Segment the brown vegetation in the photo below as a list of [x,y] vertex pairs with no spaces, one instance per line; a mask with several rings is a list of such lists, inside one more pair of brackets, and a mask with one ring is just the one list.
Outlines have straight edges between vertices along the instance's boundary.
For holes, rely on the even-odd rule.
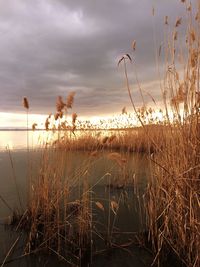
[[[162,266],[165,258],[173,256],[179,260],[185,267],[200,267],[200,204],[199,200],[200,188],[200,120],[200,103],[199,99],[200,91],[199,67],[200,57],[200,38],[199,34],[200,22],[200,5],[198,1],[198,13],[193,21],[192,5],[188,6],[186,1],[181,1],[185,5],[187,14],[186,59],[184,66],[178,69],[178,29],[182,24],[183,18],[178,18],[175,23],[173,31],[168,37],[166,51],[166,72],[161,88],[163,93],[164,111],[164,120],[160,122],[152,116],[153,110],[148,108],[144,105],[138,110],[134,103],[131,93],[126,65],[127,61],[131,61],[131,57],[127,54],[120,59],[119,65],[123,64],[126,85],[133,109],[142,127],[132,129],[109,131],[90,131],[82,129],[81,133],[76,130],[77,114],[73,113],[69,124],[67,111],[72,108],[75,92],[70,93],[65,103],[60,95],[57,100],[55,117],[49,116],[45,122],[46,129],[70,130],[57,135],[56,140],[52,140],[52,149],[44,148],[40,171],[38,178],[31,182],[32,193],[26,210],[23,215],[12,217],[17,218],[18,228],[28,230],[26,249],[29,254],[32,250],[46,248],[67,262],[72,261],[78,263],[86,251],[91,249],[92,216],[91,199],[92,190],[87,179],[88,167],[99,153],[109,150],[108,159],[115,161],[120,169],[120,175],[124,175],[126,167],[126,159],[119,153],[123,151],[145,152],[148,156],[152,168],[144,198],[144,206],[147,215],[148,241],[155,256],[152,265]],[[73,179],[66,176],[64,167],[66,154],[66,150],[80,150],[89,151],[88,160]],[[119,207],[119,203],[111,199],[109,190],[108,233],[105,241],[110,249],[111,244],[110,216],[111,210],[116,217]],[[72,201],[71,197],[75,184],[79,191],[79,196]],[[99,201],[95,201],[95,207],[104,212],[106,207]],[[169,27],[168,16],[164,18],[165,27]],[[28,101],[24,99],[24,108],[29,109]],[[134,40],[133,47],[134,52],[137,45]],[[111,183],[109,179],[108,189],[111,190]],[[126,107],[121,112],[126,115]],[[58,125],[50,128],[58,120]],[[139,210],[143,206],[140,201]],[[158,56],[162,53],[159,48]],[[142,97],[142,88],[139,89]]]

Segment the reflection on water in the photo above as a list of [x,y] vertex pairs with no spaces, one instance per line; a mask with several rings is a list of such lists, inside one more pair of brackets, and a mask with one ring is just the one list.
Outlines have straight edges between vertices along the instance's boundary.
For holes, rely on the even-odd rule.
[[18,130],[0,130],[0,150],[4,150],[8,145],[10,149],[23,149],[27,147],[27,141],[28,143],[30,148],[34,148],[40,146],[42,146],[45,141],[51,140],[57,137],[57,134],[51,131],[37,131],[39,130],[34,131]]
[[[40,130],[31,131],[21,130],[0,130],[0,150],[4,150],[7,146],[11,149],[23,149],[27,148],[27,143],[29,147],[30,148],[43,147],[43,145],[54,140],[55,140],[63,135],[67,135],[68,137],[73,138],[78,136],[82,134],[83,131],[79,130],[76,130],[75,135],[70,131],[54,131],[48,130],[50,131]],[[95,131],[91,131],[87,130],[89,131],[84,131],[84,134],[87,134],[87,132],[90,132],[90,135],[94,135],[98,136],[101,135],[99,134],[104,135],[108,133],[105,129],[105,132],[99,130]],[[112,133],[111,131],[110,134]]]
[[[114,222],[114,229],[119,229],[123,232],[135,232],[145,228],[145,225],[141,225],[137,209],[135,204],[137,200],[134,194],[134,178],[137,177],[138,187],[142,195],[145,188],[148,175],[148,163],[145,156],[136,154],[127,154],[123,155],[127,158],[126,189],[123,196],[121,190],[117,190],[110,185],[121,184],[122,171],[115,161],[109,160],[106,155],[107,152],[103,152],[100,157],[93,160],[88,166],[88,179],[92,194],[92,199],[93,203],[99,201],[105,206],[105,214],[94,206],[93,220],[97,222],[102,227],[101,231],[106,231],[108,222],[107,215],[109,205],[108,198],[114,199],[115,201],[122,200],[122,205],[120,206],[119,213]],[[13,170],[17,181],[17,187],[23,200],[24,207],[26,202],[27,174],[27,151],[23,150],[17,150],[13,149],[11,153],[14,169],[11,168],[11,163],[9,158],[8,151],[0,151],[0,195],[2,199],[0,199],[0,264],[16,238],[18,234],[5,229],[3,225],[5,219],[9,219],[11,212],[8,206],[12,209],[19,207],[19,201],[15,182],[13,178]],[[135,267],[149,266],[149,256],[139,249],[131,248],[135,252],[130,254],[128,252],[122,251],[114,253],[111,257],[104,258],[104,256],[100,256],[94,257],[92,266],[133,266],[133,262]],[[69,181],[74,182],[75,177],[77,177],[77,170],[79,170],[88,163],[88,152],[58,152],[61,153],[66,153],[66,164],[65,177],[68,177]],[[0,145],[3,149],[8,144],[14,148],[26,148],[26,131],[9,131],[1,132]],[[40,259],[34,256],[32,257],[27,257],[23,260],[11,262],[6,266],[43,266],[47,264],[46,266],[67,266],[62,263],[57,261],[54,257],[48,258],[43,257]],[[41,161],[42,150],[30,150],[29,155],[31,159],[33,176],[37,177],[38,172]],[[35,132],[29,131],[29,142],[33,147],[38,144],[42,143],[45,136],[51,137],[52,132],[38,131]],[[71,200],[75,200],[79,194],[79,186],[82,182],[82,176],[78,180],[78,184],[73,187],[72,198]],[[21,244],[19,244],[19,250],[14,252],[9,258],[16,257],[22,253],[20,249]],[[96,244],[101,247],[102,243],[97,240]],[[107,172],[111,176],[104,176]],[[8,205],[1,200],[4,199]],[[125,240],[128,239],[126,234]]]

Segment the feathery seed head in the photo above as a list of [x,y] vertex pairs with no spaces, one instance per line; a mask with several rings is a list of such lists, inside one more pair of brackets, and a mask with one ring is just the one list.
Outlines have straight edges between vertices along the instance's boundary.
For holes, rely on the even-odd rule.
[[37,123],[33,123],[32,126],[32,130],[34,131],[36,129]]
[[56,110],[59,112],[61,112],[64,108],[66,105],[63,101],[61,96],[58,96],[56,103]]
[[122,114],[127,114],[126,107],[123,107],[122,112]]
[[27,97],[24,97],[23,100],[23,104],[24,108],[29,109],[29,103]]
[[102,140],[102,144],[106,144],[106,142],[107,142],[109,137],[107,136],[105,136]]
[[50,121],[49,123],[49,119],[48,116],[45,122],[45,128],[48,132],[49,129],[49,127]]
[[165,16],[165,25],[168,25],[168,16]]
[[74,100],[75,92],[72,92],[70,93],[69,94],[67,97],[66,106],[68,108],[72,108],[72,107]]
[[178,36],[178,32],[176,30],[173,35],[174,42],[175,41],[176,41]]
[[179,27],[177,26],[181,25],[182,19],[181,17],[177,19],[175,25],[175,27]]
[[72,115],[72,124],[74,125],[76,121],[77,117],[77,115],[78,114],[74,113]]
[[135,52],[136,48],[136,43],[135,39],[132,43],[132,48]]

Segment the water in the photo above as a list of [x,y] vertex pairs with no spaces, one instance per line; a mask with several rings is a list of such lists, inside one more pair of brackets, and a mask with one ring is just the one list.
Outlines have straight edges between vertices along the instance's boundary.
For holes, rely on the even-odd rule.
[[[65,175],[73,181],[76,173],[82,168],[88,164],[87,172],[88,181],[92,192],[92,203],[99,202],[105,207],[105,214],[93,204],[95,211],[93,214],[93,220],[98,222],[100,231],[107,231],[108,215],[108,199],[112,199],[116,202],[120,199],[120,207],[114,222],[114,229],[118,232],[122,233],[120,237],[113,232],[112,239],[123,244],[129,242],[134,232],[137,232],[145,229],[145,225],[140,220],[137,204],[137,199],[134,193],[134,182],[136,179],[140,195],[143,195],[148,177],[148,161],[144,155],[132,154],[126,154],[122,155],[128,160],[125,174],[115,161],[108,159],[107,152],[101,153],[97,158],[93,159],[88,162],[88,152],[81,152],[59,152],[66,153],[66,170]],[[27,175],[28,157],[32,163],[31,168],[33,175],[37,176],[38,170],[41,160],[42,151],[40,147],[46,137],[51,138],[52,133],[39,131],[33,132],[29,131],[29,139],[30,151],[28,152],[26,148],[27,140],[27,135],[26,131],[0,131],[0,197],[0,263],[2,262],[10,247],[18,236],[18,233],[5,229],[4,222],[8,220],[12,213],[8,206],[12,209],[17,209],[20,205],[18,191],[24,207],[25,206],[27,194]],[[149,254],[140,248],[133,245],[123,249],[116,249],[111,253],[100,254],[93,257],[93,262],[92,266],[134,266],[139,267],[146,266],[150,266],[151,258]],[[56,257],[43,255],[42,257],[32,256],[26,257],[20,260],[11,262],[6,266],[46,266],[67,266],[63,263],[58,261]],[[19,244],[14,252],[7,258],[9,260],[19,256],[22,251]],[[74,187],[72,197],[72,201],[77,199],[79,192],[78,182]],[[104,247],[102,243],[97,237],[95,241],[98,250]],[[122,177],[126,177],[126,185],[125,190],[122,190],[123,181]],[[113,222],[114,215],[112,212],[111,221]],[[9,150],[5,148],[9,145]],[[6,204],[2,201],[5,200]]]
[[26,149],[27,145],[27,136],[28,138],[28,143],[29,147],[33,149],[33,148],[40,147],[47,141],[53,138],[54,139],[57,135],[51,131],[42,131],[44,130],[38,131],[39,130],[34,131],[18,130],[0,130],[0,149],[1,151],[6,149],[6,147],[8,147],[13,150]]

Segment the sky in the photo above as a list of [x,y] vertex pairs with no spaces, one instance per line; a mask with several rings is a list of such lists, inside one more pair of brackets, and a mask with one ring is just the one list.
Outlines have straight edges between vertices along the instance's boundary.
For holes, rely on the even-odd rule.
[[[22,99],[25,95],[29,100],[31,114],[47,114],[55,112],[56,96],[61,95],[64,100],[71,90],[76,92],[75,101],[73,109],[80,116],[102,116],[119,113],[124,106],[131,109],[124,79],[124,71],[122,66],[116,66],[119,60],[126,52],[134,59],[132,64],[127,63],[131,86],[134,100],[137,106],[141,106],[141,99],[135,79],[135,72],[137,72],[138,78],[143,88],[159,102],[160,98],[160,92],[155,57],[155,50],[163,40],[164,30],[164,16],[169,15],[169,27],[173,28],[177,17],[182,16],[185,8],[180,0],[76,0],[0,0],[0,102],[0,127],[10,125],[20,125],[25,118],[19,114],[25,113],[22,104]],[[136,49],[134,52],[131,46],[136,39]],[[147,96],[146,101],[153,105],[151,99]],[[155,10],[155,16],[152,15],[152,6]]]

